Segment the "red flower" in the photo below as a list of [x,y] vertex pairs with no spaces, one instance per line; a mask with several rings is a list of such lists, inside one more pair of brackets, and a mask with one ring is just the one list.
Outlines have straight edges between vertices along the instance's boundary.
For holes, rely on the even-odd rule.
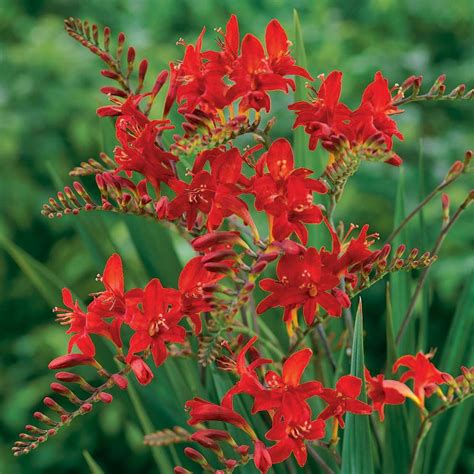
[[185,339],[185,329],[178,325],[183,316],[179,309],[179,292],[176,290],[163,288],[158,279],[152,279],[147,285],[144,291],[143,302],[143,312],[137,310],[129,326],[136,332],[131,336],[127,361],[131,360],[134,354],[150,348],[155,364],[157,367],[163,363],[167,356],[166,342],[182,343]]
[[[246,355],[258,338],[254,335],[240,351],[236,359],[235,370],[240,380],[230,389],[227,391],[222,400],[222,405],[232,408],[233,406],[233,396],[241,393],[245,393],[255,397],[264,392],[268,393],[260,382],[255,372],[255,370],[265,364],[273,362],[269,359],[258,358],[249,364],[246,361]],[[255,403],[252,412],[254,413],[257,411]]]
[[242,42],[241,55],[234,63],[230,78],[235,84],[229,89],[227,96],[230,102],[242,97],[238,110],[245,111],[252,108],[258,111],[263,107],[268,112],[270,108],[270,98],[267,91],[280,90],[287,92],[289,86],[294,89],[295,85],[293,80],[285,78],[286,75],[299,75],[311,79],[307,71],[294,65],[294,60],[290,55],[288,49],[289,44],[284,31],[276,19],[267,25],[266,38],[267,56],[260,41],[253,35],[247,33]]
[[357,282],[357,278],[356,271],[361,269],[367,264],[373,261],[376,257],[380,255],[380,251],[374,251],[368,250],[379,236],[378,233],[368,234],[369,225],[364,225],[361,230],[358,237],[349,239],[351,232],[359,227],[351,224],[350,228],[346,235],[341,241],[331,225],[324,219],[325,223],[332,237],[332,248],[330,253],[323,248],[321,251],[321,260],[324,267],[331,269],[334,274],[339,277],[344,277],[352,282],[354,287]]
[[308,415],[312,412],[306,402],[307,399],[321,393],[322,387],[320,383],[316,381],[307,382],[301,384],[300,379],[312,356],[312,351],[309,349],[303,349],[293,354],[284,362],[281,376],[273,371],[268,371],[265,376],[265,381],[270,390],[257,393],[252,411],[255,412],[263,410],[269,410],[276,409],[280,415],[287,418],[297,405],[300,413],[306,412]]
[[445,373],[441,372],[428,360],[434,356],[430,353],[426,354],[419,352],[415,356],[411,355],[406,355],[399,358],[394,364],[392,369],[394,373],[402,366],[410,368],[409,370],[402,374],[400,378],[400,382],[405,382],[410,379],[413,379],[414,386],[413,391],[420,401],[421,406],[424,406],[425,396],[430,397],[438,386],[445,383]]
[[277,274],[278,280],[264,279],[260,282],[260,288],[271,293],[256,307],[259,314],[264,312],[273,307],[280,306],[285,307],[284,317],[289,333],[292,334],[293,326],[297,326],[297,309],[302,307],[305,320],[308,325],[312,324],[314,318],[321,306],[329,315],[339,317],[342,313],[342,306],[348,307],[347,301],[333,294],[339,283],[339,278],[330,271],[322,267],[320,253],[314,248],[303,249],[299,254],[286,254],[281,257],[277,266]]
[[[302,243],[306,244],[308,234],[304,223],[319,223],[322,219],[322,214],[320,208],[313,204],[313,192],[317,192],[322,194],[327,192],[326,186],[318,180],[307,178],[313,171],[302,168],[294,169],[294,161],[293,152],[289,143],[286,139],[281,138],[272,143],[268,151],[262,156],[257,165],[257,174],[251,181],[250,190],[256,197],[255,205],[257,210],[265,210],[269,216],[271,237],[280,241],[285,239],[295,231]],[[268,169],[269,173],[264,173],[265,164]]]
[[396,122],[388,116],[402,112],[393,104],[392,95],[388,86],[388,81],[383,76],[379,70],[375,75],[374,81],[368,85],[363,94],[362,100],[358,109],[352,113],[351,126],[356,131],[356,141],[361,144],[377,133],[381,133],[385,141],[388,150],[392,149],[392,136],[394,135],[403,141],[403,135],[399,132]]
[[196,334],[201,333],[201,326],[200,313],[211,310],[210,304],[204,299],[205,293],[205,286],[215,283],[224,277],[222,274],[211,272],[205,269],[202,261],[203,257],[195,257],[188,262],[183,269],[180,274],[178,282],[178,287],[181,297],[181,313],[190,317],[195,327]]
[[342,73],[339,71],[332,71],[322,83],[318,91],[315,99],[310,103],[304,101],[295,103],[289,106],[289,109],[294,111],[297,115],[293,128],[304,125],[306,133],[310,134],[309,148],[313,151],[316,147],[319,140],[328,138],[334,134],[346,131],[351,115],[350,109],[344,104],[339,102],[341,92],[342,78]]
[[206,160],[199,160],[199,165],[192,168],[195,173],[190,184],[175,180],[170,184],[177,195],[168,205],[168,219],[175,219],[186,213],[187,226],[190,231],[195,224],[199,211],[207,217],[207,228],[211,231],[217,229],[221,224],[224,218],[234,214],[240,217],[246,225],[252,226],[253,233],[257,232],[246,203],[238,197],[243,191],[239,185],[241,178],[242,158],[237,148],[232,148],[226,152],[218,150],[214,153],[205,155],[206,159],[211,159],[211,173],[202,170]]
[[335,417],[341,427],[344,428],[344,422],[343,415],[347,412],[365,415],[372,413],[372,408],[367,404],[357,399],[361,392],[362,386],[362,379],[349,375],[347,375],[340,378],[336,384],[336,390],[324,388],[318,396],[328,403],[328,406],[320,413],[319,418],[325,420],[331,417]]
[[305,440],[316,440],[325,437],[325,422],[320,419],[311,420],[300,413],[295,412],[289,420],[284,420],[283,418],[275,417],[272,428],[266,434],[266,438],[270,440],[277,441],[277,443],[268,449],[272,462],[276,464],[284,461],[293,453],[299,465],[304,466],[307,460],[307,452],[305,444]]
[[63,302],[67,309],[55,307],[53,311],[57,313],[57,321],[62,325],[71,325],[65,334],[73,334],[68,345],[68,354],[72,351],[73,346],[76,345],[83,354],[92,358],[95,354],[95,347],[89,334],[99,334],[110,338],[108,325],[95,313],[84,313],[77,302],[73,300],[72,295],[69,289],[63,287],[62,292]]
[[88,307],[88,311],[96,314],[102,318],[113,318],[109,327],[110,335],[113,341],[118,347],[122,347],[120,331],[123,322],[129,322],[138,304],[142,302],[143,292],[141,289],[135,289],[125,292],[122,262],[121,257],[117,254],[113,254],[108,260],[104,269],[103,275],[98,277],[105,287],[104,291],[93,294],[94,298]]
[[174,176],[174,172],[171,163],[177,159],[174,155],[161,149],[156,143],[156,137],[165,130],[173,128],[168,120],[157,120],[151,121],[137,108],[142,96],[130,96],[122,108],[122,113],[116,121],[116,136],[121,145],[115,148],[114,153],[115,160],[119,166],[115,172],[125,170],[130,177],[132,170],[145,176],[158,192],[160,183],[163,182],[167,183]]
[[220,29],[216,31],[223,36],[223,40],[219,38],[217,43],[221,46],[221,51],[207,51],[202,54],[208,61],[205,68],[209,71],[214,71],[218,72],[222,75],[226,75],[232,72],[232,67],[234,62],[237,58],[239,53],[240,38],[238,21],[236,15],[231,15],[231,16],[227,23],[225,33],[223,34]]
[[217,109],[221,109],[228,104],[225,94],[227,88],[222,79],[222,75],[220,71],[211,69],[206,67],[205,58],[205,54],[201,53],[202,43],[205,30],[204,27],[195,45],[188,45],[176,79],[179,85],[176,93],[178,102],[182,104],[179,109],[180,113],[189,113],[194,111],[198,106],[203,112],[214,114]]
[[193,425],[208,421],[219,421],[232,424],[244,431],[248,433],[253,440],[256,440],[255,433],[242,416],[229,407],[224,407],[199,398],[194,398],[186,402],[185,406],[190,412],[191,417],[187,424]]
[[406,397],[415,398],[415,396],[411,390],[403,383],[393,380],[384,380],[384,375],[382,374],[372,377],[367,369],[365,369],[365,378],[367,386],[367,396],[371,399],[373,408],[375,410],[379,413],[380,420],[384,422],[384,407],[386,404],[393,405],[403,404]]

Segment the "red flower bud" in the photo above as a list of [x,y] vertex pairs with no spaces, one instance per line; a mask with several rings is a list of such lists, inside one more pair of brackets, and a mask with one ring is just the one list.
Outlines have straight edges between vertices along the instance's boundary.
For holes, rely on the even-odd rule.
[[150,368],[143,359],[137,356],[133,356],[130,362],[130,365],[139,383],[143,385],[150,383],[154,376]]
[[60,356],[51,361],[48,366],[49,369],[54,370],[66,368],[73,367],[81,365],[95,365],[96,363],[95,359],[89,357],[82,354],[70,354],[68,355]]
[[111,377],[113,381],[121,390],[125,390],[127,387],[128,386],[128,382],[126,378],[119,374],[113,374]]
[[255,465],[259,470],[261,474],[266,474],[272,465],[271,457],[265,445],[260,441],[256,441],[255,444],[254,457],[254,461]]
[[112,402],[113,400],[113,396],[110,394],[106,392],[101,392],[98,394],[98,398],[104,403],[108,404]]
[[238,243],[243,246],[247,248],[247,244],[244,243],[240,237],[240,233],[235,231],[215,231],[196,238],[191,241],[191,244],[196,251],[203,251],[208,249],[214,246],[219,245],[225,244],[232,245]]

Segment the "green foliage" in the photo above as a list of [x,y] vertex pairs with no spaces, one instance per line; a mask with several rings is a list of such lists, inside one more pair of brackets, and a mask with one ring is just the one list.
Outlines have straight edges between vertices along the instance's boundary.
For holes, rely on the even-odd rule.
[[[341,474],[356,474],[361,473],[372,474],[374,471],[374,463],[372,455],[372,443],[369,420],[369,416],[363,416],[347,413],[345,419],[345,424],[342,457],[342,463]],[[364,358],[363,323],[362,302],[360,299],[355,321],[350,374],[359,378],[365,381],[364,370],[365,365]],[[362,391],[359,399],[365,402],[367,399],[366,394],[365,385],[363,382]]]
[[[67,171],[101,151],[112,152],[110,135],[94,117],[94,109],[105,101],[97,90],[106,82],[99,74],[100,62],[67,38],[62,28],[63,17],[79,16],[127,33],[143,56],[148,57],[155,73],[183,53],[174,43],[180,36],[192,43],[205,23],[209,31],[225,22],[230,12],[237,12],[244,32],[258,32],[276,14],[289,33],[294,29],[293,46],[302,65],[305,54],[312,77],[339,68],[345,73],[343,96],[350,102],[379,68],[395,83],[412,74],[423,74],[428,82],[445,71],[449,85],[471,81],[472,68],[469,48],[473,41],[472,4],[466,0],[438,8],[425,0],[417,2],[386,0],[359,3],[322,1],[297,3],[299,16],[290,4],[273,0],[257,3],[248,0],[196,2],[183,0],[144,1],[82,2],[0,0],[0,139],[2,144],[0,190],[0,307],[2,318],[0,336],[0,420],[0,473],[77,472],[78,466],[85,466],[82,450],[92,472],[100,465],[105,472],[120,472],[125,462],[137,472],[170,472],[176,455],[167,447],[154,454],[156,464],[142,441],[143,433],[183,423],[182,400],[206,391],[188,360],[160,369],[153,384],[145,390],[141,401],[135,398],[135,409],[146,406],[149,420],[142,416],[140,428],[126,393],[117,395],[113,405],[79,420],[32,456],[14,460],[9,451],[19,425],[24,424],[48,388],[47,362],[65,351],[64,333],[53,325],[50,307],[60,303],[60,286],[68,285],[82,296],[97,290],[92,276],[102,270],[107,256],[118,248],[123,255],[131,284],[142,284],[150,275],[162,278],[165,284],[175,285],[182,258],[190,253],[179,237],[132,216],[81,215],[51,222],[39,214],[41,205],[55,189],[46,163],[50,163],[56,180],[68,182]],[[430,190],[454,160],[473,144],[474,132],[470,122],[471,104],[428,103],[409,105],[400,122],[406,140],[394,146],[404,159],[406,211],[419,200],[415,175],[418,136],[424,137],[423,170],[425,189]],[[463,284],[474,264],[472,256],[468,258],[472,231],[468,217],[459,222],[453,235],[449,236],[431,275],[432,298],[427,310],[426,340],[443,350],[441,369],[450,370],[466,356],[469,339],[469,303],[460,303],[449,338],[445,338]],[[389,166],[362,166],[339,205],[337,217],[357,223],[368,222],[383,237],[391,232],[394,212],[401,217],[400,206],[394,211],[397,172]],[[436,473],[472,472],[472,454],[458,439],[466,430],[472,404],[442,416],[433,430],[439,441],[448,417],[452,423],[443,441]],[[381,313],[384,297],[381,283],[364,294],[367,365],[382,369],[385,351]],[[441,221],[438,202],[426,208],[422,228],[406,228],[412,245],[430,245]],[[293,117],[285,108],[294,97],[273,98],[278,120],[271,134],[288,133]],[[324,154],[305,150],[306,139],[301,128],[295,132],[296,154],[316,169]],[[279,350],[280,315],[262,321],[261,331]],[[460,202],[469,186],[462,179],[452,190],[452,202]],[[209,377],[207,382],[222,394],[227,388],[227,378]],[[404,302],[393,293],[394,319],[404,316],[395,306]],[[361,317],[356,324],[356,344],[362,342]],[[387,407],[387,424],[394,413],[398,407]],[[361,429],[347,419],[348,432]],[[463,451],[455,467],[454,449]],[[364,417],[362,431],[367,438],[368,420]],[[472,301],[472,291],[461,301]],[[82,182],[87,186],[92,181],[86,176]],[[350,433],[348,439],[363,443]]]

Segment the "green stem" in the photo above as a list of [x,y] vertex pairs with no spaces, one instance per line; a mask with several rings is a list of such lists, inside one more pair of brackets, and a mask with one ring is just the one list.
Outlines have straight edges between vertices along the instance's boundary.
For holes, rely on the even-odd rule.
[[[412,318],[415,306],[419,295],[422,289],[431,268],[429,264],[423,271],[411,300],[408,308],[401,325],[396,337],[396,344],[398,345],[403,337],[403,336],[408,325]],[[436,255],[441,247],[447,234],[463,212],[472,201],[472,197],[470,193],[463,203],[459,207],[449,222],[443,226],[439,235],[431,252],[431,255]]]

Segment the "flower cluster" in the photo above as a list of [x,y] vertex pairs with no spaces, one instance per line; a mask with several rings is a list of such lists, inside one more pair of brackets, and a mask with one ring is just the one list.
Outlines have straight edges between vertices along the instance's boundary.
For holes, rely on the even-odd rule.
[[[213,453],[212,461],[192,447],[183,452],[206,472],[229,473],[252,460],[261,474],[294,455],[299,466],[306,466],[309,454],[315,462],[324,463],[313,450],[314,445],[336,459],[339,428],[349,430],[345,414],[368,415],[376,411],[383,422],[385,405],[402,405],[408,397],[419,407],[422,423],[434,416],[425,400],[436,394],[448,409],[472,395],[472,371],[467,369],[457,378],[437,369],[431,361],[432,353],[401,356],[393,365],[393,372],[408,368],[398,379],[387,380],[383,374],[371,376],[369,370],[348,365],[345,355],[356,339],[353,328],[350,299],[390,273],[417,268],[427,272],[448,230],[474,197],[470,194],[450,221],[448,199],[443,197],[443,229],[433,251],[421,254],[413,248],[404,259],[405,244],[392,249],[390,240],[377,246],[379,235],[367,226],[335,224],[334,210],[347,182],[363,160],[402,164],[393,147],[393,137],[404,139],[392,117],[399,112],[406,91],[416,87],[411,96],[414,101],[422,79],[414,78],[393,89],[379,71],[365,90],[359,107],[353,111],[340,101],[342,73],[336,70],[323,79],[312,100],[296,102],[288,107],[297,114],[294,127],[302,126],[310,137],[309,150],[314,150],[319,142],[329,153],[327,165],[321,177],[302,165],[286,137],[269,137],[275,118],[261,125],[272,108],[270,92],[295,90],[294,75],[313,81],[307,70],[295,63],[288,38],[278,20],[271,20],[265,30],[265,48],[256,36],[246,33],[241,42],[238,21],[233,14],[224,31],[218,30],[218,50],[203,50],[204,28],[194,44],[185,44],[184,58],[158,74],[151,90],[143,91],[149,61],[140,60],[133,88],[136,53],[130,46],[123,61],[125,35],[118,35],[115,57],[110,51],[110,29],[104,29],[102,46],[96,25],[72,19],[66,21],[67,32],[94,53],[108,66],[101,74],[118,86],[101,88],[111,102],[97,110],[99,117],[113,117],[117,142],[111,157],[102,152],[101,163],[92,159],[71,171],[73,176],[94,175],[98,191],[93,198],[78,181],[45,203],[43,213],[50,217],[96,210],[143,216],[179,233],[196,252],[183,267],[174,288],[166,288],[154,277],[140,288],[125,289],[121,256],[111,255],[99,280],[103,286],[84,310],[69,289],[63,289],[63,308],[54,308],[59,323],[68,327],[68,353],[51,361],[52,371],[88,365],[104,382],[96,387],[74,372],[58,372],[50,389],[78,407],[71,412],[47,396],[43,403],[59,416],[58,420],[36,411],[35,416],[47,429],[29,425],[13,449],[17,455],[28,453],[78,416],[90,412],[95,402],[111,403],[111,387],[127,388],[127,375],[133,372],[140,384],[149,384],[154,376],[148,358],[159,368],[170,357],[186,357],[200,364],[204,376],[208,365],[231,373],[235,380],[216,404],[198,397],[186,402],[194,432],[171,437],[171,442],[192,441]],[[120,371],[111,374],[96,359],[95,338],[107,338]],[[463,162],[456,162],[429,200],[469,169],[470,153]],[[275,308],[283,308],[283,321],[289,337],[278,340],[278,326],[266,327]],[[332,377],[317,369],[310,379],[311,361],[325,355],[334,367]],[[168,86],[161,115],[150,119],[156,96]],[[236,427],[250,438],[251,446],[238,443],[230,433]],[[239,413],[240,398],[251,397],[251,413]],[[90,396],[82,399],[63,384],[77,384]],[[202,426],[215,421],[234,425],[227,431]],[[325,332],[341,322],[339,343]],[[439,80],[425,99],[444,91]],[[306,336],[316,329],[319,339],[312,341],[315,357]],[[254,138],[254,143],[241,148],[238,137]],[[397,335],[397,343],[412,315],[408,313]],[[338,368],[331,355],[334,347],[340,352]],[[263,346],[277,356],[271,359],[263,356]],[[180,123],[185,133],[170,135]],[[171,121],[174,105],[181,119]],[[416,211],[394,231],[396,235]],[[265,294],[256,302],[258,286]],[[190,473],[178,465],[175,473]],[[211,466],[216,458],[222,469]],[[270,274],[275,263],[277,276]],[[330,245],[317,245],[326,239]]]
[[[234,373],[238,380],[223,397],[220,404],[215,404],[199,398],[188,401],[186,405],[190,415],[189,424],[194,425],[216,421],[224,422],[235,426],[247,434],[253,446],[251,457],[259,472],[266,474],[272,465],[283,462],[293,454],[299,466],[305,466],[307,459],[307,444],[313,444],[330,436],[329,445],[338,441],[338,428],[344,428],[345,414],[370,415],[373,410],[379,412],[380,420],[384,420],[384,405],[400,405],[410,398],[420,410],[422,418],[426,415],[424,399],[437,392],[446,400],[439,386],[453,383],[459,391],[464,385],[464,391],[469,391],[472,384],[472,373],[465,368],[462,375],[455,380],[451,375],[439,371],[430,361],[432,354],[405,355],[398,359],[393,366],[394,374],[402,365],[410,368],[397,380],[385,380],[383,373],[374,377],[365,369],[366,389],[370,404],[359,399],[363,388],[363,379],[350,375],[344,375],[337,380],[334,389],[326,387],[316,380],[302,382],[302,378],[313,354],[309,348],[295,352],[283,362],[281,373],[271,370],[264,370],[262,366],[274,363],[271,359],[263,359],[254,347],[257,337],[253,337],[235,354],[221,361],[221,368]],[[253,400],[251,414],[256,417],[259,412],[266,412],[271,420],[264,438],[273,444],[269,446],[255,434],[250,421],[237,412],[234,407],[234,396],[243,394],[250,396]],[[249,446],[233,444],[233,449],[240,459],[224,459],[224,463],[245,464],[248,460]],[[204,427],[193,435],[191,439],[209,450],[208,438],[213,438],[212,431]],[[308,401],[315,396],[324,402],[325,407],[315,416]],[[413,378],[413,389],[404,383]],[[209,464],[201,454],[198,462]],[[245,358],[250,354],[250,364]],[[332,420],[332,430],[327,429]]]
[[[384,147],[388,157],[386,161],[390,164],[398,166],[403,162],[396,153],[392,152],[393,136],[403,140],[403,136],[398,129],[395,121],[389,116],[403,112],[394,103],[394,98],[388,86],[388,82],[379,71],[375,75],[374,81],[368,85],[363,94],[361,102],[358,108],[352,112],[344,103],[340,102],[342,83],[342,72],[333,70],[323,81],[318,91],[314,90],[315,96],[311,102],[299,102],[292,104],[289,108],[295,112],[297,116],[293,127],[303,126],[305,130],[310,136],[309,148],[314,150],[320,140],[329,151],[333,148],[335,139],[342,137],[349,142],[351,147],[363,147],[377,142]],[[361,150],[357,150],[360,155],[365,153]]]
[[153,379],[153,373],[140,356],[151,354],[156,367],[164,363],[168,355],[167,344],[183,344],[186,339],[186,330],[183,325],[184,319],[188,318],[195,334],[199,334],[201,330],[200,314],[211,308],[204,298],[208,287],[212,292],[212,287],[223,275],[206,271],[201,257],[195,257],[184,267],[180,275],[178,289],[164,288],[159,280],[155,278],[149,281],[145,288],[135,288],[125,291],[122,261],[118,254],[114,254],[108,260],[102,275],[98,275],[97,279],[103,284],[104,290],[93,294],[93,299],[89,304],[86,311],[82,310],[78,302],[74,300],[69,289],[63,288],[63,303],[66,308],[53,308],[61,325],[70,325],[65,334],[72,334],[68,346],[68,354],[76,346],[82,355],[92,358],[95,354],[95,347],[91,335],[99,335],[111,340],[119,354],[123,355],[122,326],[126,325],[132,331],[124,361],[130,365],[140,383],[147,384]]

